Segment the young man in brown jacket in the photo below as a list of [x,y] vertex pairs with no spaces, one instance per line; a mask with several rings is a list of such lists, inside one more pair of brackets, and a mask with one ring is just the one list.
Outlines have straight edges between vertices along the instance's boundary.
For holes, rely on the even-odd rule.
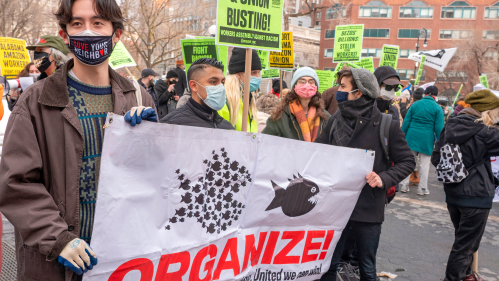
[[82,274],[97,264],[97,254],[88,247],[91,238],[104,131],[103,127],[107,112],[123,115],[128,111],[137,112],[149,112],[151,116],[141,116],[146,120],[155,114],[152,97],[142,89],[141,94],[144,106],[152,108],[136,110],[137,102],[136,89],[130,80],[124,78],[108,67],[108,58],[122,33],[123,19],[120,9],[115,1],[99,0],[62,0],[56,15],[61,27],[59,34],[69,46],[76,59],[69,61],[54,74],[28,88],[16,104],[7,125],[0,164],[0,210],[15,227],[18,280],[74,280],[81,279]]

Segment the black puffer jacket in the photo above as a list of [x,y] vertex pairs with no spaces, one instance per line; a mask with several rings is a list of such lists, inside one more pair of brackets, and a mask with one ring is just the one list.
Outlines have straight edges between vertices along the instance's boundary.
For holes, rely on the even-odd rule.
[[157,110],[159,118],[160,119],[161,119],[168,114],[168,101],[173,98],[173,97],[175,93],[175,89],[171,92],[168,91],[168,85],[163,79],[157,81],[154,87],[154,89],[157,95]]
[[482,208],[491,208],[495,189],[498,184],[497,180],[493,175],[491,168],[490,156],[499,156],[499,129],[487,126],[481,123],[475,123],[477,117],[466,113],[468,111],[464,111],[455,117],[448,120],[447,124],[442,131],[438,142],[435,146],[431,160],[433,165],[438,165],[440,158],[440,148],[448,142],[454,144],[459,144],[461,150],[464,165],[469,168],[485,158],[485,161],[469,171],[468,177],[460,183],[444,184],[447,203],[463,207]]
[[180,107],[160,120],[161,123],[190,126],[196,127],[213,128],[232,130],[234,130],[234,128],[229,122],[224,119],[215,111],[208,107],[204,105],[199,104],[191,98],[190,98],[184,106]]

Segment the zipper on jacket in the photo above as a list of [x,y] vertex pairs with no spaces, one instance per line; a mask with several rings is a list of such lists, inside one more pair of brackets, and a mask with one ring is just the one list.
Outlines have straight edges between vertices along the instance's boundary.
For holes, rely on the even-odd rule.
[[298,139],[301,140],[300,136],[300,132],[298,130],[295,125],[295,123],[292,119],[293,126],[297,132],[298,136]]

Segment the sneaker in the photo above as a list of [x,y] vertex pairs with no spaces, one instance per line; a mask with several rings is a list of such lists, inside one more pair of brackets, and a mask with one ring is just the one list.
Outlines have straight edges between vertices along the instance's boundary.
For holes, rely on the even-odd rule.
[[401,185],[400,192],[405,193],[407,193],[409,190],[409,186],[407,185]]
[[417,195],[419,195],[424,196],[425,194],[424,190],[420,188],[418,188]]
[[350,264],[345,262],[341,262],[338,268],[337,275],[337,280],[346,281],[356,281],[360,280],[360,276],[356,274],[355,270],[354,269]]
[[423,190],[425,195],[429,195],[430,193],[428,188],[424,188]]

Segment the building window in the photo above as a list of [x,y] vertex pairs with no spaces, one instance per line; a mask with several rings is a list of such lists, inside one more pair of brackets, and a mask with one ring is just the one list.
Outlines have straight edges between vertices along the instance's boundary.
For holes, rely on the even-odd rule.
[[364,29],[364,37],[374,37],[389,38],[389,29]]
[[440,30],[439,38],[442,39],[468,39],[473,38],[473,31],[469,30]]
[[400,7],[399,13],[399,17],[402,18],[433,18],[433,7],[428,7],[424,2],[420,1],[413,1],[406,6],[404,7]]
[[456,1],[446,7],[442,7],[441,18],[476,18],[476,7],[472,7],[464,1]]
[[438,72],[437,71],[437,76],[441,81],[454,82],[467,82],[467,72],[465,71],[458,71],[448,70],[450,71]]
[[486,7],[485,10],[484,18],[487,19],[498,19],[499,17],[499,2],[490,7]]
[[392,14],[392,7],[389,7],[381,1],[372,1],[365,5],[366,6],[361,6],[359,9],[359,17],[366,17],[385,18],[391,18]]
[[[399,76],[401,80],[406,80],[415,79],[414,74],[414,70],[412,69],[398,69],[397,71]],[[423,76],[419,79],[421,80],[424,80],[424,69],[422,75]]]
[[361,50],[361,56],[364,57],[380,57],[382,53],[382,49],[373,49],[375,48],[368,49],[366,48]]
[[335,69],[333,68],[324,68],[325,71],[332,71]]
[[330,48],[332,49],[325,49],[325,52],[324,57],[333,57],[334,49]]
[[316,19],[319,19],[320,21],[321,17],[321,12],[317,12],[316,15]]
[[[419,30],[417,29],[399,29],[398,36],[400,38],[418,38],[419,32]],[[429,39],[431,36],[431,30],[427,30],[427,38]]]
[[402,58],[408,58],[409,55],[416,52],[415,50],[405,49],[400,49],[399,53],[399,57]]
[[485,30],[482,32],[482,36],[484,40],[499,40],[499,31],[497,30]]
[[344,7],[339,4],[335,4],[330,8],[326,10],[326,20],[337,19],[340,12],[341,12],[342,17],[346,17],[346,11],[345,7]]
[[298,21],[298,26],[303,26],[303,22],[302,21]]
[[325,34],[325,38],[327,39],[330,38],[334,38],[335,36],[335,30],[326,30]]

